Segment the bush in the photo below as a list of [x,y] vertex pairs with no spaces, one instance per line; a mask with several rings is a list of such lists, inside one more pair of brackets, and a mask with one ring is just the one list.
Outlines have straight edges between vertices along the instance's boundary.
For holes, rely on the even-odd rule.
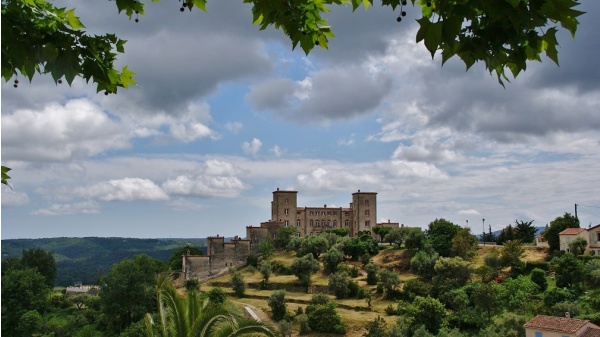
[[245,292],[245,284],[244,279],[242,275],[239,271],[232,270],[231,273],[230,281],[234,292],[237,297],[243,297]]
[[370,263],[365,266],[365,270],[367,271],[367,284],[370,285],[376,285],[378,282],[378,278],[377,274],[378,274],[378,266],[372,263]]
[[546,274],[544,270],[537,268],[533,269],[530,276],[532,281],[536,284],[537,284],[540,289],[540,291],[544,291],[546,290],[548,286],[546,276]]
[[185,283],[185,287],[188,291],[192,291],[193,290],[198,291],[200,288],[200,283],[198,279],[187,279]]
[[306,311],[308,318],[308,324],[311,330],[318,332],[340,334],[346,334],[346,329],[340,317],[335,310],[335,303],[329,302],[325,304],[312,304],[307,307]]
[[206,296],[211,304],[220,304],[224,303],[227,297],[227,295],[223,289],[219,287],[215,287],[206,293]]
[[273,261],[271,262],[272,268],[272,272],[276,274],[277,275],[291,275],[293,274],[289,266],[286,266],[286,265],[279,261]]
[[417,279],[411,279],[404,284],[403,289],[403,295],[405,299],[411,300],[418,296],[426,297],[427,295],[431,293],[432,288],[431,285]]
[[296,316],[296,321],[298,322],[299,326],[299,333],[300,335],[304,335],[310,333],[311,331],[310,327],[308,323],[308,316],[304,314],[299,314],[301,315]]
[[255,268],[258,266],[258,256],[254,254],[249,254],[246,259],[246,264]]
[[271,309],[272,315],[273,320],[278,321],[284,318],[287,312],[286,305],[285,294],[285,290],[278,290],[273,292],[270,296],[268,300],[268,304]]

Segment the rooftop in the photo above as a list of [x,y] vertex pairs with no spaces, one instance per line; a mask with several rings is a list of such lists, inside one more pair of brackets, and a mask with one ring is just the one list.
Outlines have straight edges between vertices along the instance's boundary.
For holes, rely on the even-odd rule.
[[587,230],[584,228],[568,228],[559,233],[559,235],[576,235]]
[[587,320],[575,319],[563,317],[559,317],[542,315],[538,315],[526,323],[523,327],[533,329],[541,329],[562,332],[569,333],[573,334],[590,322]]

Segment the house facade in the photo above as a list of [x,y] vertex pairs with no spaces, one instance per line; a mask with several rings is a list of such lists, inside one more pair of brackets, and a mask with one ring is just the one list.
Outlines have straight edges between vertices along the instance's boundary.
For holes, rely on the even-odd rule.
[[579,238],[586,240],[587,244],[585,254],[591,254],[595,255],[600,256],[600,225],[595,225],[597,226],[586,228],[568,228],[559,233],[560,250],[567,252],[570,252],[569,244],[575,240]]
[[542,315],[538,315],[523,325],[526,332],[526,337],[596,337],[600,336],[600,327],[592,323],[588,320],[575,319],[571,318],[569,313],[566,313],[566,317],[559,317]]

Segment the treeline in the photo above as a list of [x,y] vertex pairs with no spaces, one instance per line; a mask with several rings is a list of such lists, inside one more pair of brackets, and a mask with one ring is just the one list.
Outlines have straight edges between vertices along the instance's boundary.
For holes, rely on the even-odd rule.
[[56,263],[57,273],[54,286],[70,286],[77,282],[85,284],[97,284],[99,277],[107,272],[112,264],[138,254],[144,254],[161,261],[166,262],[175,250],[187,245],[197,247],[201,252],[206,253],[206,239],[187,239],[183,238],[171,239],[152,239],[87,237],[83,238],[64,238],[26,239],[20,239],[2,240],[2,261],[12,258],[21,258],[23,250],[39,249],[53,253]]

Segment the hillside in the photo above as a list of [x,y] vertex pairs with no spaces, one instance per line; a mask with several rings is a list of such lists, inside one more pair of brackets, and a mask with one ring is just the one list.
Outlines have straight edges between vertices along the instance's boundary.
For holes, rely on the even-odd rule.
[[120,238],[116,237],[110,238],[93,237],[77,238],[64,238],[26,239],[1,240],[1,246],[2,260],[12,257],[20,258],[23,250],[37,248],[53,252],[57,265],[57,272],[56,286],[68,286],[80,281],[86,284],[94,284],[102,274],[106,273],[113,263],[141,254],[146,254],[156,259],[166,262],[174,251],[186,245],[201,247],[206,253],[206,239],[188,239],[184,238],[174,239],[169,238],[155,239]]

